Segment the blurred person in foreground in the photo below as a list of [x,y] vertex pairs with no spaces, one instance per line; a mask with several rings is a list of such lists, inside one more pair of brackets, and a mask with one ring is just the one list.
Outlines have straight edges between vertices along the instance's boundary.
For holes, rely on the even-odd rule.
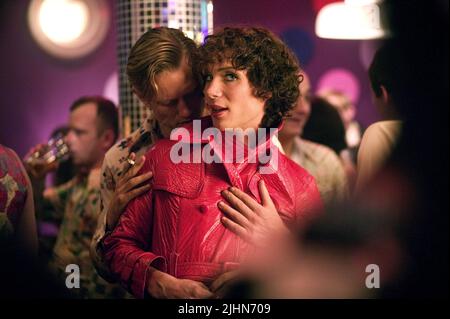
[[0,272],[2,279],[0,286],[0,298],[4,299],[27,298],[71,298],[66,288],[56,282],[53,277],[37,260],[38,241],[32,188],[30,180],[20,159],[14,151],[0,144]]
[[0,144],[0,245],[3,247],[13,246],[19,254],[37,256],[37,234],[33,195],[31,183],[22,163],[14,151]]

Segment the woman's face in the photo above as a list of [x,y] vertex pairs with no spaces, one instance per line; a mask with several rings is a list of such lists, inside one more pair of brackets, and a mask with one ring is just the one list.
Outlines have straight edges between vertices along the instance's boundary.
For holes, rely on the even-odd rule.
[[254,90],[247,77],[245,70],[237,70],[232,67],[231,63],[215,64],[211,67],[206,77],[204,91],[206,106],[210,113],[213,121],[213,125],[220,130],[228,128],[240,128],[244,130],[250,128],[257,129],[264,115],[264,110],[265,100],[257,97],[253,93]]

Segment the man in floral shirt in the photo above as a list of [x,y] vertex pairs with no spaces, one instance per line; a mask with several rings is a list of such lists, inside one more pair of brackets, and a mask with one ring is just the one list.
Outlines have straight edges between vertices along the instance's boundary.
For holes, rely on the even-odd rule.
[[[118,286],[107,283],[96,272],[89,255],[90,242],[95,230],[100,208],[100,169],[106,152],[116,140],[118,132],[118,118],[117,109],[112,102],[101,97],[82,97],[73,103],[70,109],[69,130],[66,139],[72,160],[78,171],[75,177],[68,182],[55,188],[46,189],[42,194],[45,200],[51,203],[55,210],[55,214],[61,216],[62,220],[50,264],[51,269],[55,271],[57,275],[63,283],[67,282],[68,276],[73,271],[66,267],[73,264],[79,269],[80,279],[80,286],[70,290],[81,298],[122,298],[126,293]],[[46,174],[37,174],[33,177],[42,176]]]
[[149,30],[143,34],[130,51],[127,67],[127,75],[134,92],[150,112],[139,129],[135,131],[129,136],[112,147],[107,153],[102,167],[101,180],[101,211],[91,246],[91,257],[99,273],[106,279],[112,281],[108,268],[102,261],[101,244],[106,232],[111,231],[115,226],[122,212],[129,201],[149,189],[148,180],[153,176],[151,172],[136,177],[144,161],[143,155],[159,138],[169,138],[171,130],[181,124],[199,116],[201,105],[201,92],[198,88],[198,81],[193,65],[197,49],[195,43],[184,35],[180,30],[162,27]]

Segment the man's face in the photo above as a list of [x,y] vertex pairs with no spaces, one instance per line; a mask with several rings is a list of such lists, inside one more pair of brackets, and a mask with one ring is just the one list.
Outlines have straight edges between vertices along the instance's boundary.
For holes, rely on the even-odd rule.
[[302,74],[303,78],[299,86],[300,94],[296,104],[293,109],[289,114],[291,115],[286,119],[280,134],[290,138],[298,136],[302,134],[304,127],[309,118],[311,110],[311,88],[309,79],[306,74]]
[[382,92],[378,97],[372,88],[371,93],[371,99],[378,112],[383,120],[397,118],[394,105],[391,103],[391,99],[389,94],[384,86],[381,87]]
[[100,142],[100,138],[97,131],[97,107],[95,103],[90,102],[83,104],[70,113],[69,122],[69,131],[66,137],[66,143],[68,144],[73,163],[78,166],[92,167],[99,161],[101,161],[104,155],[104,150]]
[[161,131],[165,137],[169,137],[172,130],[185,122],[199,117],[202,103],[201,94],[196,82],[193,77],[191,69],[186,59],[183,59],[180,67],[174,70],[165,71],[157,75],[155,80],[158,90],[155,102],[149,107],[153,112],[155,118],[158,122]]

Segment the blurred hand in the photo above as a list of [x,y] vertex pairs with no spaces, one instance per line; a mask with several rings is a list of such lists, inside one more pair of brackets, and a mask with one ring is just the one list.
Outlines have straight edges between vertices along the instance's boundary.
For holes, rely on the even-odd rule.
[[152,268],[152,274],[148,282],[147,291],[152,297],[160,299],[202,299],[213,298],[214,295],[203,283],[187,279],[179,279],[165,273]]
[[227,216],[222,217],[222,222],[225,227],[248,242],[254,245],[261,245],[267,240],[271,238],[275,235],[288,234],[289,232],[278,213],[274,204],[263,181],[261,179],[258,184],[259,191],[262,203],[260,204],[246,193],[234,187],[229,188],[229,190],[222,191],[222,195],[231,205],[231,206],[221,201],[218,204],[219,209]]
[[57,161],[47,162],[44,158],[40,157],[42,156],[36,157],[32,155],[36,153],[41,153],[41,155],[48,151],[48,145],[44,143],[35,146],[28,151],[23,160],[24,166],[26,170],[33,178],[37,179],[41,179],[45,177],[48,172],[54,171],[58,168],[59,164]]
[[[147,191],[150,189],[149,179],[153,176],[153,172],[148,172],[141,175],[136,175],[142,167],[145,161],[145,156],[141,156],[129,169],[129,170],[118,179],[116,184],[116,188],[107,212],[107,228],[110,230],[114,229],[120,217],[129,201]],[[132,152],[130,155],[130,159],[134,160],[136,155]]]
[[222,298],[227,294],[229,286],[238,280],[241,273],[239,270],[233,270],[224,273],[218,276],[213,282],[210,286],[211,293],[212,292],[213,292],[216,298]]

